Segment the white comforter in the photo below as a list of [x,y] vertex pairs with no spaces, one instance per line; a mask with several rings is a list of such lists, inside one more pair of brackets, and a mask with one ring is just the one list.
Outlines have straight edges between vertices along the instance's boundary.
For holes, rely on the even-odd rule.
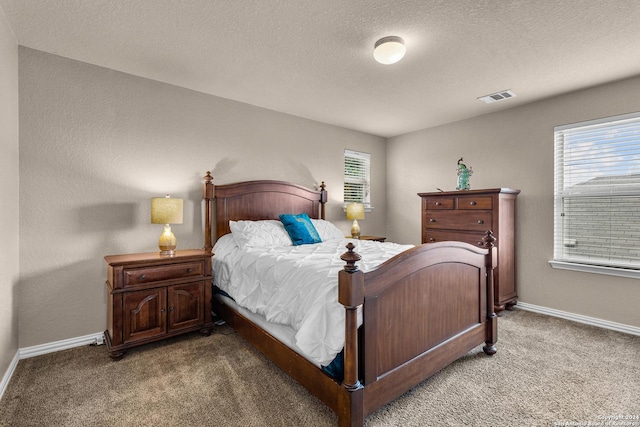
[[338,273],[346,264],[339,257],[346,251],[345,246],[350,241],[356,243],[356,250],[363,258],[358,264],[360,269],[366,272],[397,254],[413,246],[346,239],[338,239],[310,245],[238,249],[232,236],[228,234],[219,239],[214,248],[213,267],[215,285],[230,295],[239,305],[264,316],[268,321],[291,326],[295,331],[296,345],[312,360],[321,365],[328,365],[344,346],[344,330],[345,308],[337,302],[338,290]]

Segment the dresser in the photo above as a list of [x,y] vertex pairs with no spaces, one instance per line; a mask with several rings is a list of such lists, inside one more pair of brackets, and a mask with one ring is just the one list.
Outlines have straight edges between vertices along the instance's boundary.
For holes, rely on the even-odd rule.
[[510,308],[517,303],[516,272],[515,258],[516,252],[515,234],[516,210],[516,201],[519,190],[504,188],[426,193],[418,193],[422,201],[422,243],[433,243],[443,241],[461,241],[476,245],[482,245],[482,237],[487,230],[491,230],[496,238],[497,258],[497,266],[494,270],[495,300],[495,311],[501,311]]
[[104,334],[110,357],[117,360],[130,348],[196,330],[206,335],[210,334],[213,328],[211,309],[212,286],[211,253],[203,250],[182,250],[176,252],[174,256],[161,256],[159,252],[115,255],[105,256],[107,265],[108,327]]

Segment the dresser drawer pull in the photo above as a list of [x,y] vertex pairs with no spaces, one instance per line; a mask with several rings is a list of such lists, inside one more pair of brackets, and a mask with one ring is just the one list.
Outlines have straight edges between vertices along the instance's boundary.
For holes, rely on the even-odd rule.
[[187,269],[187,273],[191,273],[193,270],[194,269],[191,268]]
[[174,307],[170,307],[169,310],[171,312],[175,311],[174,310]]
[[436,202],[435,205],[437,206],[441,206],[442,205],[441,202]]
[[145,276],[144,274],[140,276],[140,280],[145,280],[146,278],[146,274]]
[[480,246],[484,246],[484,243],[481,241],[480,241],[476,243],[478,244],[476,245]]
[[470,205],[475,206],[476,204],[476,202],[475,201],[471,201],[470,204]]
[[160,313],[165,313],[166,311],[164,308],[160,310],[162,312]]
[[436,222],[437,221],[433,218],[432,217],[429,221],[432,223]]
[[431,242],[435,242],[436,241],[435,238],[430,238],[429,241]]
[[477,223],[480,224],[484,224],[484,221],[482,220],[478,220]]

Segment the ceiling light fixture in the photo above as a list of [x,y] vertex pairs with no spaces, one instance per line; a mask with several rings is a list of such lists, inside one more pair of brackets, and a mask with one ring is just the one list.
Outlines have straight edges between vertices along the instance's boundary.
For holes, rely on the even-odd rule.
[[373,56],[377,62],[387,65],[389,64],[393,64],[399,61],[405,56],[406,49],[403,38],[396,36],[389,36],[380,39],[375,43]]

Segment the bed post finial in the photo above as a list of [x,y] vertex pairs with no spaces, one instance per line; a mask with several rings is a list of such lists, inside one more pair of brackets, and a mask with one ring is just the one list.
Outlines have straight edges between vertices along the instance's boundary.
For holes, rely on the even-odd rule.
[[324,181],[322,181],[320,187],[320,219],[326,219],[325,216],[325,205],[327,201],[327,195],[326,186]]
[[341,259],[347,263],[344,267],[344,270],[351,273],[358,271],[358,267],[354,264],[358,261],[361,260],[361,256],[354,251],[355,247],[351,241],[346,246],[348,251],[341,255]]
[[210,171],[207,171],[204,178],[206,184],[207,183],[211,183],[213,180],[213,178]]
[[496,239],[491,230],[487,230],[482,240],[485,247],[487,248],[491,248],[495,247],[495,243]]
[[203,190],[203,199],[205,202],[205,210],[204,249],[206,253],[212,252],[213,247],[212,242],[212,219],[214,192],[213,178],[210,171],[207,171],[204,177]]

